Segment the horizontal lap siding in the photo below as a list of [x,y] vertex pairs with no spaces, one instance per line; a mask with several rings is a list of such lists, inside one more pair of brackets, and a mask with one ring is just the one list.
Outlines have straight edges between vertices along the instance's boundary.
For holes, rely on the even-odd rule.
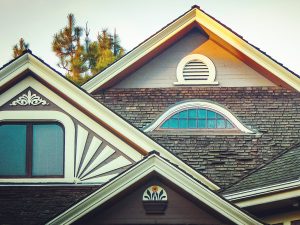
[[182,39],[174,44],[169,48],[136,71],[114,86],[117,88],[152,88],[171,87],[175,87],[174,82],[177,82],[176,73],[177,66],[181,59],[190,54],[202,54],[210,58],[213,62],[216,68],[216,79],[221,87],[237,87],[260,86],[276,86],[272,82],[268,80],[227,51],[212,41],[198,31],[192,31]]

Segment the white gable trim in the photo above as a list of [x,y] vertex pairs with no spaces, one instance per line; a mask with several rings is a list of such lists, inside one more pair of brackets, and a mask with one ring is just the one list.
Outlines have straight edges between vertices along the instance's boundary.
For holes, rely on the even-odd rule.
[[[221,189],[215,184],[186,164],[174,155],[133,126],[114,113],[89,95],[71,83],[51,69],[31,54],[27,53],[22,56],[0,71],[0,87],[2,86],[19,75],[23,72],[29,69],[43,80],[49,83],[58,90],[62,90],[72,99],[76,99],[76,102],[91,113],[92,115],[106,124],[114,130],[124,135],[126,139],[134,143],[145,151],[149,152],[154,150],[158,151],[161,155],[177,165],[196,179],[202,182],[213,190]],[[62,100],[55,103],[75,117],[86,118],[83,123],[91,129],[94,130],[95,124],[100,125],[83,113],[70,104],[66,104]],[[30,78],[36,82],[36,86],[40,86],[53,95],[53,96],[58,97],[58,96],[48,89],[45,89],[41,83],[32,78]],[[17,87],[21,90],[25,90],[19,84],[20,82],[13,87]],[[129,145],[119,139],[117,139],[125,144],[125,147]],[[109,132],[109,131],[102,128],[105,132]],[[66,105],[70,108],[66,109]],[[100,134],[99,131],[95,132]],[[49,96],[46,93],[45,96]],[[83,119],[79,119],[80,122]],[[1,95],[1,100],[3,99]]]
[[256,224],[258,225],[262,223],[252,218],[210,190],[200,183],[196,181],[181,170],[179,169],[156,154],[151,154],[148,158],[121,174],[115,179],[108,183],[92,194],[47,223],[48,225],[53,224],[59,224],[63,225],[70,224],[74,222],[94,209],[100,206],[138,181],[147,175],[153,172],[156,172],[187,192],[224,216],[233,222],[237,224],[249,225]]
[[194,8],[163,29],[119,60],[83,85],[82,87],[90,93],[91,93],[102,86],[128,67],[159,46],[174,35],[192,23],[196,22],[205,27],[238,50],[272,73],[277,77],[298,91],[300,91],[300,79],[283,67],[256,49],[231,31],[203,12],[198,9]]

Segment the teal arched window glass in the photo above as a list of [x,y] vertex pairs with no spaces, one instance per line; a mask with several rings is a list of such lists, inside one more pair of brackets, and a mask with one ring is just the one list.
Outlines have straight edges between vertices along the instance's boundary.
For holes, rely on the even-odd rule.
[[200,108],[190,108],[192,109],[188,109],[175,113],[177,114],[174,114],[162,123],[160,127],[162,129],[230,129],[234,128],[234,127],[230,121],[220,114],[214,111],[208,109]]

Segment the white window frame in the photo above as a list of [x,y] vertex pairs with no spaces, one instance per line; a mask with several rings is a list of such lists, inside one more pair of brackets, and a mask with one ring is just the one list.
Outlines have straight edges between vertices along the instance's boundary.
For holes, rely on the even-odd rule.
[[[219,84],[218,81],[215,81],[216,77],[216,70],[214,65],[212,61],[207,57],[203,55],[199,54],[192,54],[183,58],[179,63],[177,67],[176,75],[177,77],[177,82],[174,82],[174,85],[217,85]],[[206,64],[209,70],[209,76],[207,80],[185,80],[183,76],[183,70],[186,64],[193,60],[198,60]]]
[[62,124],[64,128],[64,135],[65,140],[64,149],[64,177],[60,178],[43,178],[39,177],[35,178],[1,178],[0,182],[15,183],[68,183],[74,183],[74,162],[75,132],[75,127],[73,122],[71,118],[64,113],[57,111],[38,111],[32,110],[30,111],[0,111],[0,122],[29,122],[27,121],[36,122],[41,122],[39,121],[48,122],[58,122]]
[[[256,133],[252,130],[251,130],[241,123],[230,111],[223,107],[217,104],[215,104],[211,102],[203,100],[195,100],[197,101],[192,101],[180,103],[170,108],[165,112],[153,123],[144,129],[144,132],[150,132],[154,130],[159,128],[166,119],[167,119],[171,116],[179,112],[187,109],[196,108],[201,108],[205,109],[212,110],[224,116],[228,119],[228,121],[232,123],[232,125],[242,132],[248,134],[252,134]],[[204,130],[200,128],[198,129],[192,129],[196,131],[202,130]],[[180,129],[173,129],[177,131],[180,130],[185,130],[187,129],[182,129],[178,128]],[[217,128],[215,129],[210,129],[213,130],[217,130]]]

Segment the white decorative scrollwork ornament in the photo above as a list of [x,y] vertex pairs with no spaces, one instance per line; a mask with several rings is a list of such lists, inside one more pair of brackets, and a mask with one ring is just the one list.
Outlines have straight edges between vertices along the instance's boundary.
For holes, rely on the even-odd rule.
[[26,95],[26,93],[22,95],[11,103],[10,105],[13,106],[22,105],[20,106],[25,106],[29,105],[36,106],[41,104],[42,105],[48,105],[49,103],[45,102],[47,101],[41,98],[41,97],[36,94],[32,94],[30,90],[29,89]]

